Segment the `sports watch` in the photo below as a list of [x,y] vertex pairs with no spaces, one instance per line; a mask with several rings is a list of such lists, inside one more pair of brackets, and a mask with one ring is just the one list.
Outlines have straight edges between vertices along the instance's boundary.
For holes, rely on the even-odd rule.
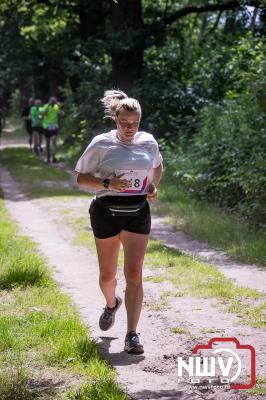
[[105,178],[107,179],[103,179],[102,182],[103,187],[107,189],[109,188],[110,180],[111,179]]

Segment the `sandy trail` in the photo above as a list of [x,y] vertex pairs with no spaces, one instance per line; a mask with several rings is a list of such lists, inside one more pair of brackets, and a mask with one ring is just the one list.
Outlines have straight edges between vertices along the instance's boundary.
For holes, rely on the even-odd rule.
[[[6,206],[11,216],[18,224],[20,233],[31,237],[37,244],[40,251],[46,258],[53,272],[53,276],[59,283],[63,291],[69,293],[80,310],[83,320],[90,326],[93,337],[98,341],[102,354],[117,370],[120,382],[129,395],[129,399],[140,400],[166,400],[231,399],[238,400],[247,398],[246,391],[215,389],[200,391],[195,388],[185,388],[177,384],[176,365],[177,355],[191,355],[192,348],[199,343],[207,343],[211,337],[237,337],[241,342],[255,346],[257,357],[257,374],[266,376],[265,359],[265,331],[260,328],[255,329],[239,323],[237,315],[225,313],[222,305],[215,299],[199,299],[191,297],[175,297],[168,295],[166,308],[155,311],[153,305],[160,301],[160,296],[166,292],[170,293],[175,290],[169,282],[158,284],[144,281],[145,300],[139,328],[145,347],[145,354],[141,356],[128,355],[122,351],[126,326],[126,315],[124,305],[118,313],[115,326],[109,332],[101,332],[98,327],[98,319],[104,304],[103,297],[98,287],[98,269],[96,255],[84,247],[73,245],[74,232],[65,223],[61,213],[69,207],[76,215],[83,216],[87,214],[88,200],[71,198],[71,204],[59,199],[41,199],[29,200],[24,196],[20,186],[13,180],[5,169],[0,167],[0,184],[4,193]],[[123,295],[125,284],[122,270],[119,268],[117,293]],[[185,329],[189,332],[178,335],[171,332],[171,328],[178,326]],[[143,276],[152,276],[155,272],[145,268]],[[162,235],[164,233],[156,221],[154,230],[158,229]],[[213,329],[213,333],[203,333],[202,329]],[[249,399],[257,399],[257,396],[249,396]]]

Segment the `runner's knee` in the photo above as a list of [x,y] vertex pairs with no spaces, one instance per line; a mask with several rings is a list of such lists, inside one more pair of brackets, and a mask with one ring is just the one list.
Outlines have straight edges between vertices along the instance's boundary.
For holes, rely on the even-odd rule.
[[126,271],[125,274],[126,283],[132,285],[138,285],[142,283],[142,272],[141,268],[135,268],[131,267],[133,268],[129,271]]
[[100,283],[106,283],[104,284],[112,283],[115,279],[116,274],[112,272],[101,272],[99,278]]

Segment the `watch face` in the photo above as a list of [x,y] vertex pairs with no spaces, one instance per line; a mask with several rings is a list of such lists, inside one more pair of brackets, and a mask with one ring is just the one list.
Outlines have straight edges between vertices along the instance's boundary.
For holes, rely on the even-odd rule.
[[104,179],[102,182],[102,183],[104,187],[104,188],[108,189],[110,181],[110,179]]

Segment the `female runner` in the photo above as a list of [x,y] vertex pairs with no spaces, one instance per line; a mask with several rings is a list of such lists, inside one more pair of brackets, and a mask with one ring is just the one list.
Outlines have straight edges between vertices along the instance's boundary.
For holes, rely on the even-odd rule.
[[159,151],[158,144],[151,134],[138,130],[141,119],[141,107],[137,100],[129,97],[121,91],[111,90],[105,92],[102,100],[106,116],[112,118],[116,125],[116,129],[95,136],[88,146],[76,165],[77,181],[79,185],[92,189],[96,195],[90,206],[89,212],[97,250],[99,265],[99,284],[106,301],[106,305],[99,321],[100,328],[105,331],[111,328],[115,321],[115,315],[123,300],[116,293],[116,283],[117,261],[121,242],[124,250],[124,272],[126,281],[125,302],[127,314],[127,330],[124,349],[127,353],[142,354],[144,350],[139,335],[136,331],[141,311],[143,299],[142,274],[142,267],[150,231],[151,221],[149,204],[147,200],[152,201],[157,198],[157,189],[163,170],[162,157]]

